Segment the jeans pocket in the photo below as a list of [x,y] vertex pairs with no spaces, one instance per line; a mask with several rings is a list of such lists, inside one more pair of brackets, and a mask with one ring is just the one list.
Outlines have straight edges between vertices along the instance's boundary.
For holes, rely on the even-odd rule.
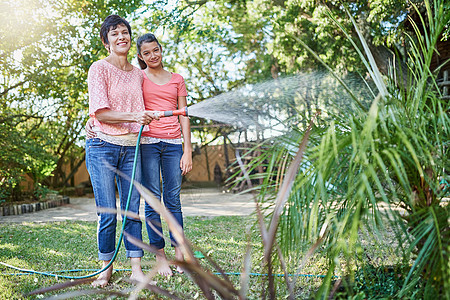
[[89,148],[100,148],[105,146],[107,142],[104,141],[98,138],[92,138],[87,141],[87,146],[88,144]]

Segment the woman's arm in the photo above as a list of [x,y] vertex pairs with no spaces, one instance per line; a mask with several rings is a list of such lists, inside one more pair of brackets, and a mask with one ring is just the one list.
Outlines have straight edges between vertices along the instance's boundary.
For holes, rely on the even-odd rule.
[[115,111],[108,109],[99,109],[95,114],[96,119],[103,123],[115,124],[124,123],[134,123],[132,122],[138,123],[142,125],[148,125],[155,117],[154,113],[150,111],[132,112],[121,112]]
[[[192,153],[191,136],[190,121],[188,117],[180,115],[179,120],[183,137],[184,147],[183,151],[183,155],[180,161],[180,167],[182,171],[182,175],[186,174],[192,170]],[[186,96],[178,96],[178,110],[187,106]]]
[[[153,112],[149,111],[144,111],[141,117],[138,116],[142,113],[125,113],[112,111],[108,109],[104,109],[97,111],[96,116],[100,122],[114,124],[126,122],[136,122],[142,125],[146,125],[150,123],[154,119],[159,119],[159,116]],[[93,129],[94,125],[94,118],[89,118],[85,126],[86,137],[89,139],[96,137],[96,133]],[[134,121],[127,121],[132,119]],[[150,122],[149,120],[150,115]]]

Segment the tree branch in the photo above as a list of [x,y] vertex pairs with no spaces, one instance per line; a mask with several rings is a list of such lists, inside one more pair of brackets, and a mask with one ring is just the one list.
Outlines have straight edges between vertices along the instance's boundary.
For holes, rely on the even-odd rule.
[[26,121],[33,118],[36,119],[43,119],[46,117],[42,116],[34,115],[20,114],[16,114],[18,115],[14,115],[6,117],[2,119],[0,119],[0,123],[6,123],[6,122],[16,118],[25,118],[25,122]]
[[28,79],[21,81],[14,85],[4,89],[1,93],[0,91],[0,97],[2,97],[6,95],[9,91],[14,89],[24,84],[30,80]]

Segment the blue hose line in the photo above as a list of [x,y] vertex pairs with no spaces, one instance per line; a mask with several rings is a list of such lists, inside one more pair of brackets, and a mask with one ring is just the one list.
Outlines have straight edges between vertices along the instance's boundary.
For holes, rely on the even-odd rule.
[[[326,276],[327,275],[308,274],[287,274],[288,277],[308,277],[325,278]],[[249,273],[250,276],[269,276],[268,274],[260,273]],[[225,275],[240,275],[243,273],[237,272],[226,272]],[[274,274],[271,276],[278,277],[283,277],[286,275],[284,274]],[[334,278],[340,278],[340,276],[335,276],[335,275],[331,277]],[[212,273],[216,275],[221,275],[221,273]]]
[[[29,270],[15,269],[23,272],[25,273],[0,273],[0,276],[20,276],[31,275],[35,275],[34,271],[33,270]],[[101,270],[99,269],[71,269],[73,270],[68,270],[52,271],[52,273],[66,273],[85,272],[95,272]],[[115,272],[123,272],[132,271],[131,269],[114,269]],[[58,275],[57,277],[62,277]]]
[[[82,276],[75,276],[61,275],[55,274],[56,272],[51,273],[47,272],[43,272],[31,270],[27,270],[21,269],[11,266],[9,267],[23,272],[27,272],[27,274],[36,274],[60,278],[71,279],[83,279],[92,277],[97,275],[108,269],[116,259],[121,243],[123,239],[123,234],[126,222],[127,217],[125,213],[123,219],[122,227],[118,243],[113,256],[109,263],[103,268],[91,274],[86,275]],[[139,132],[136,145],[132,172],[129,191],[126,205],[125,212],[128,212],[133,186],[133,182],[135,177],[135,173],[137,164],[137,157],[138,159],[140,141],[144,125],[142,125]]]
[[[31,270],[26,270],[17,268],[16,270],[18,270],[27,273],[11,273],[7,274],[7,273],[0,274],[0,275],[7,276],[16,276],[31,275],[35,274],[35,272]],[[327,275],[307,274],[288,274],[289,277],[306,277],[321,278],[325,278],[326,276]],[[66,270],[56,271],[53,273],[60,273],[81,272],[94,271],[98,271],[98,269],[73,269],[71,270]],[[249,273],[249,276],[268,276],[268,274],[262,273]],[[228,275],[235,275],[239,276],[243,273],[237,272],[226,272],[223,274]],[[119,272],[124,272],[131,271],[131,269],[114,269],[114,271]],[[283,277],[286,275],[284,274],[273,274],[273,276],[278,277]],[[216,272],[212,274],[216,275],[222,275],[222,273]],[[332,278],[339,278],[342,276],[332,276]],[[65,277],[57,275],[59,276],[58,277],[64,278]]]

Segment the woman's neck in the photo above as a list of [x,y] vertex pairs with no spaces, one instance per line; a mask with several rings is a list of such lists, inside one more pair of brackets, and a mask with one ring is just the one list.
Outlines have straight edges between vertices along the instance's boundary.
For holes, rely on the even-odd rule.
[[154,68],[147,67],[146,70],[148,73],[154,76],[159,77],[159,76],[167,74],[167,72],[163,67],[162,65],[158,66],[160,67]]
[[104,59],[118,68],[124,71],[130,71],[132,68],[131,64],[128,62],[127,55],[119,55],[115,53],[110,53],[110,55]]
[[149,80],[156,84],[161,85],[167,84],[171,79],[173,74],[165,70],[161,67],[155,68],[151,68],[147,67],[145,71]]

